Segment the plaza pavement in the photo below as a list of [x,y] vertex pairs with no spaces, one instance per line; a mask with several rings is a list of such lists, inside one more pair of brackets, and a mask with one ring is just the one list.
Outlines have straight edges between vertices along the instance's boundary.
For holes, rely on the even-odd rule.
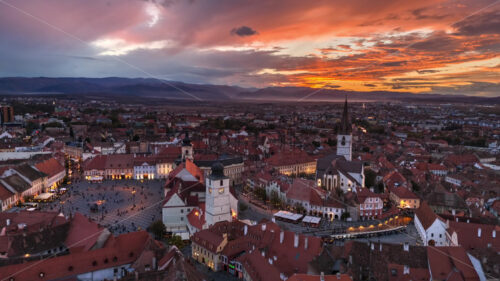
[[[78,212],[82,214],[103,226],[107,227],[112,233],[118,234],[145,229],[155,220],[161,220],[161,203],[163,200],[163,187],[164,181],[160,180],[153,180],[140,182],[135,180],[109,180],[101,183],[77,182],[65,187],[69,190],[60,199],[51,203],[47,203],[42,206],[42,210],[60,210],[66,215],[70,215]],[[92,211],[90,207],[97,205],[97,211]]]

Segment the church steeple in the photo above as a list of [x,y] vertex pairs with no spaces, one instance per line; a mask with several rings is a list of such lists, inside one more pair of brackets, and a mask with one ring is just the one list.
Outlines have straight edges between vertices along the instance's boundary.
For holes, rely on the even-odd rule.
[[337,137],[337,155],[342,156],[347,160],[350,161],[352,160],[352,127],[349,116],[348,112],[348,108],[347,97],[346,97],[339,131]]
[[339,134],[342,135],[350,135],[352,132],[352,127],[351,122],[349,117],[348,108],[347,96],[346,96],[341,122],[341,124]]

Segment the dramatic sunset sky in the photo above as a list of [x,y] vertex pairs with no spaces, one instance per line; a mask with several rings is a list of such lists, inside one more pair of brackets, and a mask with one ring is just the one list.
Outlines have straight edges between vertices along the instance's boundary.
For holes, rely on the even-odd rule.
[[236,85],[247,87],[286,86],[301,86],[366,91],[406,91],[419,93],[462,94],[484,96],[500,96],[500,0],[423,0],[413,1],[385,0],[288,0],[284,1],[204,0],[162,0],[152,1],[129,0],[0,0],[0,76],[97,77],[117,76],[126,77],[154,77],[185,82]]

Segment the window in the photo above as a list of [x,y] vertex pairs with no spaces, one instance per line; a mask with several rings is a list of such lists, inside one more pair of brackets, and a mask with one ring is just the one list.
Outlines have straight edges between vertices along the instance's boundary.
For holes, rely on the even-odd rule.
[[180,211],[182,214],[184,210],[182,209],[180,209]]
[[434,237],[434,233],[431,233],[431,237]]
[[220,180],[220,185],[223,186],[223,180]]

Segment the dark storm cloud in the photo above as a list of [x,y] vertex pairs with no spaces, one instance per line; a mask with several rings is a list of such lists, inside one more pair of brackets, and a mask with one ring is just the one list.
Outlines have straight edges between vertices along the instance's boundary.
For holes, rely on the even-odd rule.
[[436,33],[427,39],[411,44],[410,48],[425,51],[435,52],[438,51],[451,51],[460,48],[461,44],[461,40],[455,38],[443,33]]
[[500,8],[492,11],[486,12],[472,16],[464,20],[453,25],[453,27],[457,29],[458,34],[470,36],[472,35],[495,34],[500,33]]
[[392,61],[394,62],[389,62],[383,63],[380,65],[385,66],[402,66],[407,64],[407,61]]
[[246,36],[251,36],[257,34],[257,31],[247,26],[240,26],[242,27],[234,28],[231,31],[232,36],[233,35],[235,35],[243,37]]
[[411,13],[417,21],[418,20],[425,20],[429,19],[436,20],[441,20],[451,15],[448,14],[443,14],[441,15],[437,14],[433,14],[429,13],[430,8],[426,7],[425,8],[421,8],[412,10]]
[[480,82],[471,82],[467,85],[465,85],[450,87],[435,86],[431,87],[433,93],[444,94],[460,94],[482,96],[497,96],[500,91],[500,83]]
[[433,70],[429,69],[427,70],[417,70],[416,69],[417,73],[422,74],[433,73],[440,72],[437,70]]

